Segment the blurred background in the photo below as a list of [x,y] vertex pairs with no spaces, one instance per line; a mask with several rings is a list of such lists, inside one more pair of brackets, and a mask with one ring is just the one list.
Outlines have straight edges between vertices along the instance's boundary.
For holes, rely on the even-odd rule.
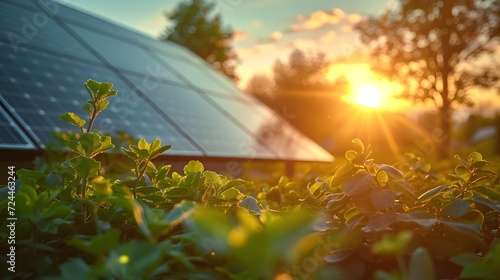
[[500,154],[500,101],[499,97],[500,53],[500,2],[472,0],[442,1],[433,0],[313,1],[289,1],[279,0],[261,1],[227,0],[214,1],[196,0],[173,1],[63,0],[59,2],[153,37],[178,43],[190,49],[232,79],[242,89],[258,98],[305,134],[334,155],[340,156],[351,147],[351,140],[356,137],[373,145],[376,155],[393,159],[407,151],[431,158],[438,158],[472,150],[491,155]]

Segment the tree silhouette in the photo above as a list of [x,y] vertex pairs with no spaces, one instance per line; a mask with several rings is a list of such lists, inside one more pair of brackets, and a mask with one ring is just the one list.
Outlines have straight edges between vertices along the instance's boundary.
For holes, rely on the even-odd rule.
[[273,69],[273,76],[255,75],[249,81],[246,88],[248,92],[260,99],[303,133],[314,140],[321,141],[332,136],[330,129],[338,119],[334,117],[343,105],[340,97],[348,90],[345,80],[333,82],[326,81],[326,72],[330,64],[323,53],[305,53],[300,50],[293,50],[286,61],[276,60]]
[[[402,97],[416,101],[432,101],[440,113],[440,127],[446,136],[441,144],[441,155],[447,155],[450,141],[451,113],[459,104],[473,105],[468,94],[473,87],[484,87],[498,90],[499,73],[498,69],[499,63],[492,58],[498,45],[498,38],[500,31],[500,1],[466,0],[400,0],[397,8],[385,12],[378,18],[369,18],[359,23],[355,28],[361,35],[361,41],[371,48],[374,59],[374,69],[403,82],[407,88]],[[494,63],[484,63],[489,61]]]
[[166,18],[174,24],[166,28],[165,32],[161,35],[161,39],[171,41],[179,44],[189,49],[208,62],[215,68],[237,82],[238,79],[235,73],[235,65],[237,62],[237,56],[231,48],[230,43],[233,36],[233,31],[222,27],[220,14],[212,15],[215,7],[215,3],[209,3],[202,0],[192,0],[189,2],[181,2],[173,11],[165,13]]
[[246,92],[251,94],[264,103],[270,105],[272,101],[273,96],[274,84],[273,79],[268,76],[264,74],[257,74],[253,75],[247,83],[245,90]]

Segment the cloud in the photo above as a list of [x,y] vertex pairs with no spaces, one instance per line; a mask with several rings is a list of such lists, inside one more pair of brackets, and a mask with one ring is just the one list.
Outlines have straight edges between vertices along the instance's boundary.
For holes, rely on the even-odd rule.
[[362,16],[358,14],[349,14],[347,17],[347,19],[350,23],[355,24],[359,22],[363,19],[363,16]]
[[277,31],[273,32],[269,37],[269,39],[272,41],[278,41],[282,39],[283,35],[281,32]]
[[333,42],[336,36],[336,32],[334,31],[330,31],[320,37],[319,40],[319,42],[324,43],[324,44]]
[[308,30],[312,30],[320,28],[328,24],[335,24],[339,22],[342,18],[339,17],[335,12],[317,11],[313,13],[309,16],[310,17],[304,19],[302,23],[303,28],[307,29]]
[[359,22],[363,19],[363,16],[356,14],[348,14],[344,11],[338,8],[336,8],[329,10],[319,10],[312,13],[308,15],[304,15],[300,14],[295,17],[295,22],[287,28],[287,32],[294,32],[312,30],[316,30],[324,27],[330,25],[335,25],[340,23],[351,24],[355,24]]
[[276,44],[270,43],[264,43],[266,44],[261,44],[255,45],[251,47],[241,48],[236,48],[235,50],[239,57],[244,56],[258,54],[269,52],[274,50],[277,49],[277,48]]
[[342,32],[347,33],[352,31],[353,30],[353,26],[350,24],[344,24],[340,29]]
[[307,49],[317,45],[317,42],[315,40],[309,39],[296,39],[292,44],[293,48],[300,49]]
[[248,39],[248,33],[243,31],[239,29],[235,29],[233,33],[233,40],[236,42],[240,41],[244,41],[244,40]]

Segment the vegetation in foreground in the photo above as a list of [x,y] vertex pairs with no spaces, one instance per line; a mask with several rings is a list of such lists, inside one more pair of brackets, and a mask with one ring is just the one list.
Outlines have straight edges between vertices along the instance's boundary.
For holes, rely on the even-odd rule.
[[128,174],[114,174],[111,167],[103,166],[103,153],[114,148],[112,138],[92,131],[92,124],[109,103],[106,98],[117,95],[111,84],[89,80],[85,84],[91,98],[83,108],[88,114],[88,123],[73,113],[67,113],[59,118],[80,128],[80,133],[69,136],[63,142],[71,155],[61,162],[53,161],[45,171],[17,170],[18,180],[0,189],[0,205],[3,229],[9,224],[10,212],[15,211],[15,243],[9,243],[9,231],[0,233],[2,252],[15,252],[14,263],[7,253],[0,258],[16,271],[3,270],[4,279],[34,278],[57,279],[379,279],[496,279],[500,273],[499,217],[500,209],[500,177],[488,167],[492,164],[475,151],[465,159],[456,156],[456,168],[446,173],[434,174],[430,165],[414,154],[405,154],[402,161],[394,165],[381,164],[371,157],[371,148],[357,139],[353,140],[354,149],[346,152],[347,163],[332,171],[332,175],[303,185],[283,177],[274,185],[260,189],[255,184],[239,179],[232,179],[208,170],[198,161],[191,161],[184,167],[183,174],[171,172],[169,165],[155,165],[153,160],[169,149],[158,140],[148,143],[143,138],[121,151],[131,160]]

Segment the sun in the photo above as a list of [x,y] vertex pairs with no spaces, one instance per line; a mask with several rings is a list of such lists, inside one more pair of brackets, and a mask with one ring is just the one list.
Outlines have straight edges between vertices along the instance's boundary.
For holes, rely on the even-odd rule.
[[364,86],[357,91],[355,98],[355,102],[356,102],[364,106],[372,108],[377,108],[381,107],[382,103],[382,96],[380,91],[376,85],[372,84],[367,84],[369,85]]

